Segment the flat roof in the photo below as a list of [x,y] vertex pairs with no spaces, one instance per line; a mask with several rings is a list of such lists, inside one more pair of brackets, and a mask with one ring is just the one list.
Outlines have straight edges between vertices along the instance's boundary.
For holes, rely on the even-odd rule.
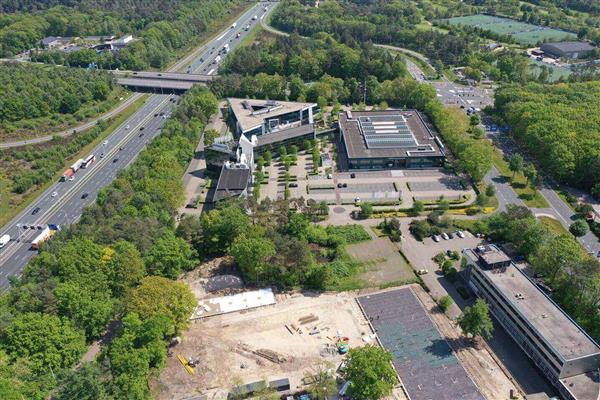
[[590,51],[596,48],[587,42],[577,41],[566,41],[564,42],[556,42],[546,43],[542,44],[541,48],[551,48],[556,49],[560,51],[567,52]]
[[211,298],[198,301],[198,304],[190,318],[195,319],[233,312],[274,304],[277,303],[271,288],[257,290],[239,293],[233,295]]
[[234,167],[224,164],[222,167],[212,201],[217,201],[241,195],[247,188],[251,172],[249,167]]
[[269,144],[278,143],[286,140],[295,138],[314,133],[314,124],[305,124],[297,127],[286,129],[257,136],[257,146],[263,146]]
[[466,249],[465,254],[475,262],[478,268],[521,314],[538,332],[553,349],[566,360],[600,353],[600,348],[586,332],[580,327],[530,280],[521,270],[511,263],[508,267],[504,268],[486,270],[477,263],[477,257],[474,251]]
[[482,246],[478,247],[476,252],[486,263],[490,264],[494,264],[504,262],[511,261],[510,257],[503,252],[495,246],[491,246],[487,245],[488,246]]
[[242,132],[246,132],[262,125],[264,120],[293,112],[315,107],[315,103],[294,102],[273,100],[255,99],[227,98],[227,100],[232,111],[241,128]]
[[340,129],[343,135],[348,159],[430,157],[434,156],[443,157],[445,153],[433,134],[425,124],[420,114],[414,110],[390,110],[388,111],[362,111],[342,112],[339,116]]
[[356,299],[374,328],[383,347],[392,353],[392,362],[412,400],[457,400],[483,400],[484,398],[466,372],[451,349],[429,317],[427,312],[409,286],[403,288],[362,296]]

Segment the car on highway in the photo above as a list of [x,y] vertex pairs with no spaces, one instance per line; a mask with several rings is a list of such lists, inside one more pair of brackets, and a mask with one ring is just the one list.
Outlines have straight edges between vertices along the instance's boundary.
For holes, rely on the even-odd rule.
[[51,197],[55,197],[59,195],[58,194],[55,190],[53,193],[52,191]]
[[119,146],[119,151],[122,151],[123,149],[122,145],[120,148]]
[[106,140],[105,141],[104,140],[102,144],[104,145],[107,145],[108,143],[108,141]]
[[31,215],[35,215],[40,211],[40,207],[37,207],[33,209]]
[[155,112],[154,117],[157,117],[158,115],[158,113],[156,113]]
[[100,156],[100,158],[103,158],[104,157],[104,153],[101,153]]
[[112,162],[115,163],[119,160],[118,158],[114,158]]
[[144,135],[143,131],[142,133],[139,134],[138,137],[143,137]]
[[142,131],[146,128],[144,127],[140,127],[140,129],[138,130]]
[[90,194],[86,192],[81,195],[81,199],[86,199],[89,195]]

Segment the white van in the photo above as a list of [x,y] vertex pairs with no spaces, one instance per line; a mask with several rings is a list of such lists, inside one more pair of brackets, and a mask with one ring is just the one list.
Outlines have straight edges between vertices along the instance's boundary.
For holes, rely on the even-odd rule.
[[4,248],[3,247],[10,242],[10,235],[6,234],[1,237],[0,238],[0,248]]

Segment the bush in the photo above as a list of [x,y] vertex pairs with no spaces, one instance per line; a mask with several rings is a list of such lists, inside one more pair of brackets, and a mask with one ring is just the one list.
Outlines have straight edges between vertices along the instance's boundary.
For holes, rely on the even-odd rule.
[[587,223],[587,222],[581,219],[580,219],[576,221],[569,227],[569,230],[574,236],[579,237],[583,236],[588,233],[589,227]]
[[438,253],[433,257],[433,261],[437,263],[438,265],[442,266],[446,260],[446,257],[444,253]]
[[438,299],[437,303],[441,310],[445,313],[450,307],[454,302],[450,296],[449,295],[445,295]]
[[350,244],[368,240],[371,238],[368,233],[362,225],[352,224],[354,225],[327,226],[326,231],[329,235],[336,235],[344,238],[345,242]]
[[470,216],[479,214],[481,212],[481,208],[479,207],[471,207],[467,209],[466,209],[465,213]]

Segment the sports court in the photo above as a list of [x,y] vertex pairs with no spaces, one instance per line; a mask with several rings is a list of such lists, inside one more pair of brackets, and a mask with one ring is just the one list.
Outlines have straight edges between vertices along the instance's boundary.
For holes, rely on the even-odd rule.
[[507,18],[481,14],[467,16],[455,17],[443,20],[451,25],[461,25],[475,27],[485,30],[504,35],[509,35],[521,44],[530,45],[545,41],[554,41],[571,40],[577,37],[574,33],[532,24]]
[[375,330],[383,347],[392,353],[394,366],[412,400],[453,400],[457,399],[468,400],[485,400],[431,320],[426,311],[410,287],[358,297],[358,302]]

